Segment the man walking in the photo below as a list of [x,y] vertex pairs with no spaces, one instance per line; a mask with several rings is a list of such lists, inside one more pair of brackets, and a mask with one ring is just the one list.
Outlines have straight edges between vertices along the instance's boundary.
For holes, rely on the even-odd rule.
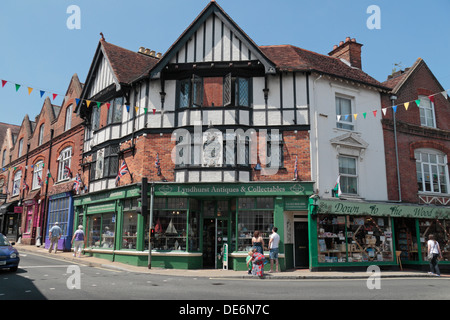
[[55,245],[55,254],[56,254],[58,247],[58,241],[61,237],[62,231],[58,224],[58,222],[55,222],[54,226],[50,229],[49,234],[50,243],[49,252],[50,254],[52,251],[54,243]]
[[279,230],[275,227],[273,227],[269,242],[270,256],[270,261],[271,267],[269,273],[273,273],[273,269],[274,259],[276,263],[276,271],[274,272],[279,272],[279,262],[278,257],[280,236],[277,234],[277,230]]

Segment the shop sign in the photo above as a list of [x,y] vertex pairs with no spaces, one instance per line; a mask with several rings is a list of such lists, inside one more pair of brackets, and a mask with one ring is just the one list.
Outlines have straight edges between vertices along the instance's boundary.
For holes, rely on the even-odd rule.
[[100,213],[109,212],[115,212],[116,206],[115,207],[115,202],[111,202],[111,203],[102,204],[98,204],[90,205],[87,207],[87,213],[90,214]]
[[353,215],[387,216],[392,217],[422,218],[435,219],[450,219],[450,207],[425,206],[413,205],[409,206],[405,205],[400,205],[385,203],[358,203],[346,201],[326,200],[317,200],[318,209],[317,213],[322,214]]
[[15,206],[14,209],[14,213],[22,213],[23,211],[23,207],[19,206]]
[[308,197],[287,197],[285,198],[284,199],[284,210],[287,211],[307,210],[308,201]]
[[265,196],[288,195],[294,196],[297,195],[312,195],[312,184],[298,183],[274,184],[255,183],[251,184],[219,184],[198,184],[194,185],[186,184],[171,184],[155,185],[155,195],[158,196]]

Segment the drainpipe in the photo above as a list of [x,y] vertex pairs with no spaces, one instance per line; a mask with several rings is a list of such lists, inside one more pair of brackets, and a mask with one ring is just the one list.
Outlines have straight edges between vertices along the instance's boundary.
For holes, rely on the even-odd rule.
[[[396,112],[392,108],[393,113],[394,131],[394,142],[395,146],[396,164],[397,179],[398,185],[398,202],[402,202],[401,191],[401,187],[399,167],[398,147],[397,137],[396,122]],[[393,95],[389,98],[391,99],[392,106],[394,106],[397,99],[397,96]]]
[[48,191],[49,179],[48,174],[50,174],[51,163],[52,147],[53,143],[54,129],[51,129],[50,132],[51,133],[50,140],[49,153],[47,170],[48,170],[47,178],[47,182],[45,190],[44,205],[43,218],[41,224],[41,232],[42,236],[39,236],[44,239],[44,244],[45,242],[46,227],[48,216],[48,211],[49,205],[48,196]]
[[315,145],[316,153],[315,151],[316,157],[316,189],[319,190],[319,181],[320,183],[319,174],[319,158],[318,149],[319,151],[318,142],[318,119],[317,114],[318,114],[317,110],[318,108],[317,97],[316,82],[322,78],[322,75],[321,75],[313,81],[313,87],[314,93],[313,91],[315,109],[314,112],[314,119],[315,125],[314,123],[315,141]]
[[149,218],[149,228],[148,233],[149,231],[148,256],[148,269],[151,269],[151,253],[152,249],[151,244],[151,239],[152,235],[151,231],[153,228],[153,217],[154,197],[154,192],[155,184],[152,180],[151,189],[150,201]]

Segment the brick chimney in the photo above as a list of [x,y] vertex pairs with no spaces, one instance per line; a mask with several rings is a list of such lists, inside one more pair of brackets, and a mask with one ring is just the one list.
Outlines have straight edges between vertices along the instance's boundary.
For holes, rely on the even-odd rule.
[[343,59],[349,62],[351,66],[357,68],[362,69],[361,56],[361,50],[362,44],[357,43],[355,38],[347,37],[345,41],[341,41],[339,44],[334,46],[332,51],[328,53],[328,55],[334,57]]

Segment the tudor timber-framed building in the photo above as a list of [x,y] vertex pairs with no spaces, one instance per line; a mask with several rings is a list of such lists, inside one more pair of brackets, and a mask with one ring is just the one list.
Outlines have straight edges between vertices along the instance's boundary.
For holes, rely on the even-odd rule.
[[[315,267],[328,261],[319,261],[318,219],[308,215],[308,198],[314,194],[331,197],[331,191],[342,166],[339,157],[358,167],[361,176],[347,180],[348,194],[358,199],[387,200],[386,184],[384,178],[372,187],[370,182],[385,176],[384,155],[381,124],[359,126],[346,119],[336,122],[336,116],[355,111],[380,106],[380,93],[389,89],[361,71],[360,44],[350,39],[326,56],[292,46],[257,46],[215,1],[211,1],[163,56],[143,47],[136,53],[111,44],[101,37],[76,111],[90,126],[86,129],[83,160],[83,180],[90,192],[76,197],[74,203],[76,212],[88,235],[88,252],[94,255],[142,266],[147,265],[149,216],[137,214],[142,180],[147,178],[154,232],[151,237],[152,265],[170,268],[222,268],[224,245],[228,245],[226,261],[231,269],[244,270],[247,252],[251,247],[251,236],[256,229],[262,232],[266,248],[272,226],[277,226],[281,237],[280,254],[282,269],[297,267]],[[129,170],[116,185],[117,168],[125,161]],[[333,122],[332,130],[314,133],[315,128],[327,128],[326,119]],[[342,108],[337,108],[337,99],[343,103]],[[359,182],[356,194],[353,180]],[[396,264],[393,257],[385,264]],[[318,148],[326,141],[326,149]],[[370,170],[373,163],[378,170]],[[328,174],[318,174],[323,169]]]

